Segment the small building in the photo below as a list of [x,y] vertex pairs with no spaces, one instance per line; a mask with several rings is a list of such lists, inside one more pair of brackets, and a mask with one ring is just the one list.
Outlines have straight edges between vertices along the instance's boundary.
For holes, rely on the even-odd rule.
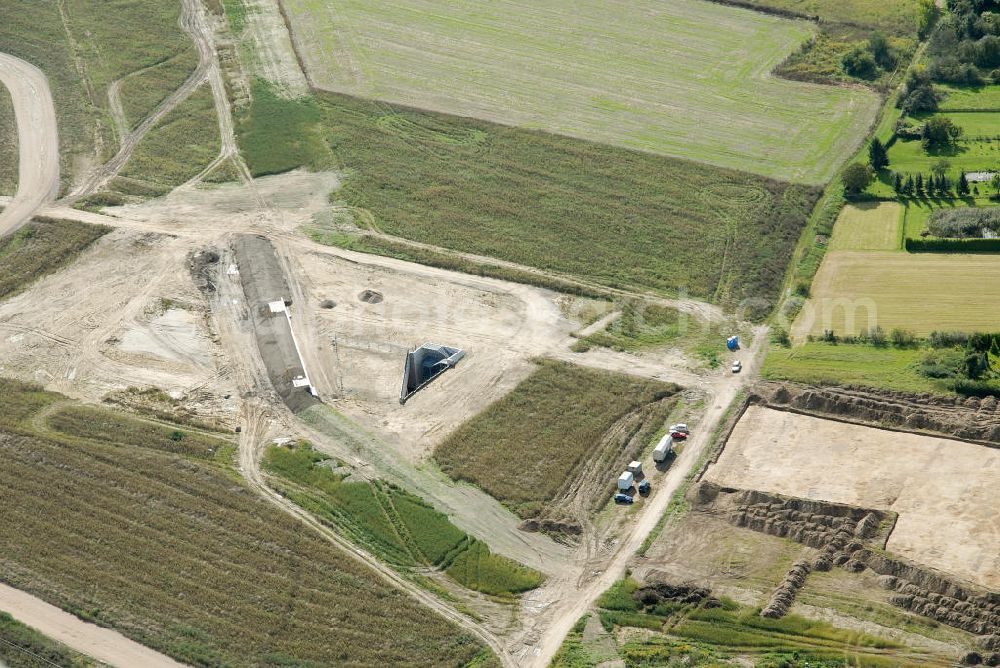
[[633,473],[634,475],[638,475],[642,473],[642,463],[639,461],[631,461],[627,467],[627,471]]
[[628,490],[633,486],[634,480],[634,476],[632,472],[626,471],[621,474],[618,479],[617,485],[618,489],[623,491]]

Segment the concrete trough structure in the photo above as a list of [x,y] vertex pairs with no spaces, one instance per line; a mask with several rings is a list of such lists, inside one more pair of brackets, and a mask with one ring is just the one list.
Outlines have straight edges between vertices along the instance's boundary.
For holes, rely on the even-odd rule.
[[235,239],[233,245],[238,271],[251,316],[259,350],[273,387],[292,411],[301,411],[318,402],[315,390],[310,381],[292,329],[290,291],[277,255],[271,242],[262,236],[242,235]]
[[455,366],[466,355],[463,350],[452,347],[427,343],[407,353],[404,367],[403,380],[400,392],[400,403],[404,404],[414,394],[423,388],[445,371]]

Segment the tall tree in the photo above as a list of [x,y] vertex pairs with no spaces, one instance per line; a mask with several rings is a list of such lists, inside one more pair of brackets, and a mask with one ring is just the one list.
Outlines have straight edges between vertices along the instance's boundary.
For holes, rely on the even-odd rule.
[[869,147],[869,162],[873,170],[878,172],[889,165],[889,160],[885,146],[878,137],[874,137]]
[[964,196],[969,194],[970,190],[969,183],[966,176],[965,171],[961,171],[959,179],[957,185],[957,191],[960,196]]
[[897,195],[903,193],[903,182],[901,174],[898,172],[894,172],[893,187],[894,191]]
[[868,165],[861,163],[854,163],[845,167],[842,177],[843,184],[847,193],[853,195],[858,194],[864,190],[871,184],[874,179],[873,173],[871,169]]
[[920,196],[924,194],[924,187],[923,176],[921,173],[917,173],[915,181],[914,191],[916,195]]

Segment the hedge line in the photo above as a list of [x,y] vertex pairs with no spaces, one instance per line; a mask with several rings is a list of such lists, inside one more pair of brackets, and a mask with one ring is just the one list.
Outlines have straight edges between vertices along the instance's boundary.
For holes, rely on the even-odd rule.
[[927,239],[905,239],[905,249],[910,252],[940,252],[971,253],[978,252],[985,253],[1000,252],[1000,238],[931,238]]

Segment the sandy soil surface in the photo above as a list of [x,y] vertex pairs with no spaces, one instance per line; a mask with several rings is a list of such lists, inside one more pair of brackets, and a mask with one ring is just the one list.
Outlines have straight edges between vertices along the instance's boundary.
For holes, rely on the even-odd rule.
[[65,270],[41,279],[32,289],[0,304],[0,374],[42,383],[47,388],[96,403],[109,392],[134,386],[157,387],[181,397],[202,415],[233,421],[236,409],[235,400],[225,400],[223,395],[232,391],[227,369],[207,320],[208,307],[183,265],[188,249],[184,241],[165,236],[120,230],[105,236]]
[[[321,396],[328,398],[336,407],[397,445],[413,460],[422,459],[436,443],[460,424],[512,389],[532,372],[531,359],[565,349],[577,324],[565,318],[555,300],[556,295],[544,290],[440,272],[429,272],[401,263],[398,268],[354,261],[321,252],[287,253],[306,301],[296,300],[296,311],[311,319],[302,335],[313,338],[306,357]],[[401,406],[398,401],[406,352],[426,342],[458,347],[468,354],[454,369],[447,372]],[[383,299],[374,305],[359,299],[364,290],[377,292]],[[320,302],[333,300],[334,308],[321,308]]]
[[137,643],[114,631],[84,622],[72,615],[35,597],[0,583],[0,610],[7,612],[23,623],[79,652],[117,668],[183,668],[183,664],[177,662]]
[[28,221],[37,210],[57,197],[59,188],[59,151],[57,125],[54,106],[47,78],[41,70],[18,58],[0,52],[0,82],[9,90],[13,103],[18,132],[19,156],[19,177],[17,194],[0,215],[0,237],[13,231]]
[[953,440],[883,430],[751,406],[735,429],[718,463],[709,470],[706,479],[723,485],[894,511],[900,514],[887,546],[890,552],[1000,591],[1000,516],[995,511],[994,493],[1000,484],[1000,450]]
[[252,45],[248,51],[252,54],[249,65],[255,75],[263,77],[275,87],[278,93],[286,97],[293,98],[305,95],[309,92],[309,86],[305,76],[300,67],[281,13],[278,0],[245,0],[246,10],[246,33]]

